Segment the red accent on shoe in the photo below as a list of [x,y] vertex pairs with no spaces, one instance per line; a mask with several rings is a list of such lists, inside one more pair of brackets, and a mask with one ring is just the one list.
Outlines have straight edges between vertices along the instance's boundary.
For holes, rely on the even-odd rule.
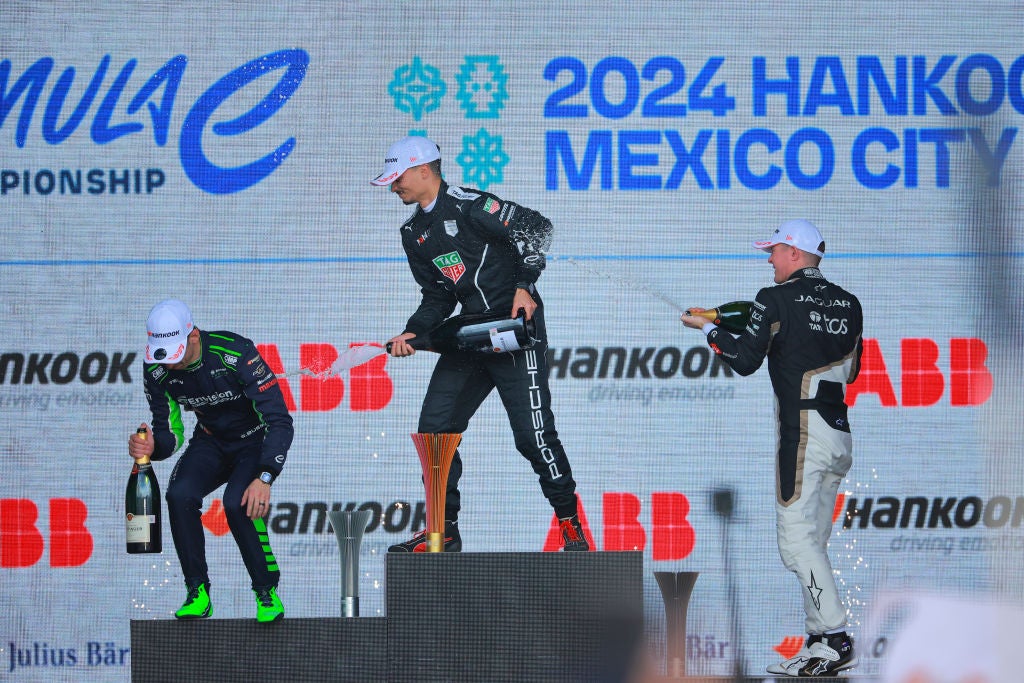
[[[423,542],[415,546],[413,550],[414,553],[424,552],[428,552],[426,539]],[[443,541],[442,547],[449,542],[453,540],[453,537],[445,537]]]
[[560,520],[560,529],[565,539],[571,542],[577,542],[583,540],[578,533],[576,528],[573,524],[571,519]]

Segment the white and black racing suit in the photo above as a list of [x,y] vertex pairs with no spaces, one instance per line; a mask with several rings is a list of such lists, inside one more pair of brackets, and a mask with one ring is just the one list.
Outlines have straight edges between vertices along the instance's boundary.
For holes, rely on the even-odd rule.
[[[531,348],[507,353],[483,354],[472,352],[443,353],[436,363],[422,406],[418,426],[420,433],[463,433],[482,401],[496,388],[508,414],[517,450],[530,461],[544,494],[559,518],[571,517],[578,511],[572,471],[557,433],[551,408],[546,356],[547,344],[543,305],[535,285],[545,265],[544,253],[551,242],[552,223],[538,212],[479,190],[451,186],[442,182],[437,199],[427,212],[419,206],[401,228],[401,238],[413,275],[422,290],[421,304],[408,320],[404,331],[422,335],[452,314],[458,303],[463,313],[510,312],[516,288],[527,289],[538,306],[533,314],[538,342]],[[446,495],[445,520],[456,520],[460,509],[459,481],[462,470],[461,456],[457,451],[451,466]]]
[[816,634],[843,627],[847,618],[836,587],[827,551],[838,487],[852,464],[852,441],[845,400],[846,384],[855,381],[861,363],[863,322],[861,304],[853,294],[826,280],[818,268],[803,268],[779,285],[762,289],[757,294],[749,326],[737,338],[718,327],[707,333],[708,344],[741,376],[755,372],[766,357],[776,401],[777,433],[776,494],[778,548],[785,566],[797,575],[803,588],[807,633]]

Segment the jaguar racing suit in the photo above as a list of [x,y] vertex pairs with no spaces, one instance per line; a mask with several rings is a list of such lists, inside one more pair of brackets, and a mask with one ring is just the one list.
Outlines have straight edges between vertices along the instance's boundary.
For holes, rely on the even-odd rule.
[[825,279],[818,268],[803,268],[781,284],[758,291],[749,324],[738,338],[717,327],[707,334],[708,343],[735,371],[744,376],[755,372],[767,356],[769,373],[776,400],[777,435],[776,486],[777,535],[780,554],[785,565],[801,582],[808,634],[819,634],[842,627],[846,621],[827,553],[837,490],[852,464],[852,441],[845,400],[846,384],[854,381],[859,371],[862,348],[862,309],[857,297]]
[[200,329],[201,357],[185,370],[172,370],[159,363],[145,366],[144,387],[153,418],[152,429],[155,449],[152,460],[165,460],[185,442],[181,409],[194,412],[197,422],[190,441],[172,471],[166,493],[171,531],[185,580],[191,585],[209,581],[201,514],[203,498],[225,483],[223,502],[227,522],[242,555],[255,590],[277,587],[281,575],[270,546],[264,518],[250,520],[241,504],[242,493],[263,470],[278,475],[283,468],[293,437],[292,420],[274,372],[268,367],[251,341],[231,332],[208,332]]
[[[451,352],[442,354],[436,363],[420,412],[418,431],[422,433],[464,433],[472,416],[495,387],[508,415],[517,449],[532,465],[544,494],[560,519],[576,515],[575,480],[556,430],[551,408],[546,357],[547,343],[543,306],[535,284],[545,265],[544,253],[551,241],[552,224],[540,213],[485,192],[442,184],[437,198],[428,211],[418,207],[399,230],[411,271],[422,292],[422,300],[403,330],[421,336],[449,316],[460,303],[461,313],[510,312],[516,288],[527,289],[538,306],[533,314],[538,341],[532,348],[504,353]],[[457,520],[460,507],[459,481],[462,471],[461,456],[457,450],[452,461],[446,492],[445,520]]]

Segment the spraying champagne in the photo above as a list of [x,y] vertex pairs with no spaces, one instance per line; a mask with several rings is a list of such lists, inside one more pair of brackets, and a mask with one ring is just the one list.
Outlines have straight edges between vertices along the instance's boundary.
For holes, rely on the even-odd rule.
[[[503,313],[465,314],[454,316],[443,321],[428,332],[406,340],[407,344],[416,350],[427,350],[441,353],[455,351],[470,351],[484,354],[501,353],[532,348],[537,341],[536,323],[526,319],[522,308],[516,318],[509,318]],[[386,345],[366,344],[355,345],[340,354],[328,370],[319,373],[303,368],[298,374],[324,378],[336,376],[345,370],[361,365],[385,353],[391,353],[392,345],[389,341]]]
[[736,334],[742,334],[749,321],[753,305],[753,301],[732,301],[715,308],[699,312],[685,311],[686,315],[702,317],[730,332]]
[[[499,353],[531,348],[536,341],[536,328],[533,320],[526,320],[524,311],[520,310],[519,315],[509,319],[505,313],[477,314],[464,314],[451,317],[441,323],[425,334],[408,339],[406,343],[416,350],[429,350],[439,352],[462,351],[473,351],[481,353]],[[386,347],[387,352],[391,350],[390,342]]]

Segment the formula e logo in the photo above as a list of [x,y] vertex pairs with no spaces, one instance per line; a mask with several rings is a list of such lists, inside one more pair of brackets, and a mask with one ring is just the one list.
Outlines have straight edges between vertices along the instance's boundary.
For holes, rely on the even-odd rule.
[[[238,137],[241,151],[254,147],[254,140],[244,137],[282,109],[303,81],[309,62],[309,54],[301,49],[286,49],[253,59],[216,80],[198,97],[185,114],[180,135],[169,135],[176,97],[183,82],[188,61],[186,55],[175,55],[135,88],[129,100],[129,83],[139,59],[128,59],[113,80],[106,77],[112,61],[110,54],[103,56],[90,80],[76,82],[74,67],[69,66],[53,81],[40,126],[32,127],[32,119],[56,64],[52,56],[41,57],[18,75],[11,59],[0,60],[0,127],[21,97],[21,110],[13,132],[16,147],[25,148],[29,130],[40,130],[44,141],[50,146],[62,144],[76,132],[93,102],[99,102],[87,133],[98,147],[145,130],[146,123],[130,120],[134,114],[143,119],[148,112],[154,143],[162,148],[170,138],[178,141],[179,160],[186,175],[197,187],[210,194],[229,194],[251,187],[275,171],[293,151],[297,140],[292,136],[254,161],[232,166],[220,166],[207,155],[204,139]],[[265,96],[252,96],[253,83],[273,71],[285,70],[274,86],[264,88]],[[226,121],[224,111],[247,105],[249,109]],[[225,152],[219,148],[212,157],[223,158]],[[247,96],[253,100],[242,105],[238,102]],[[5,163],[14,155],[6,150]],[[125,154],[123,148],[115,152],[119,156]],[[73,96],[81,91],[76,104]]]

